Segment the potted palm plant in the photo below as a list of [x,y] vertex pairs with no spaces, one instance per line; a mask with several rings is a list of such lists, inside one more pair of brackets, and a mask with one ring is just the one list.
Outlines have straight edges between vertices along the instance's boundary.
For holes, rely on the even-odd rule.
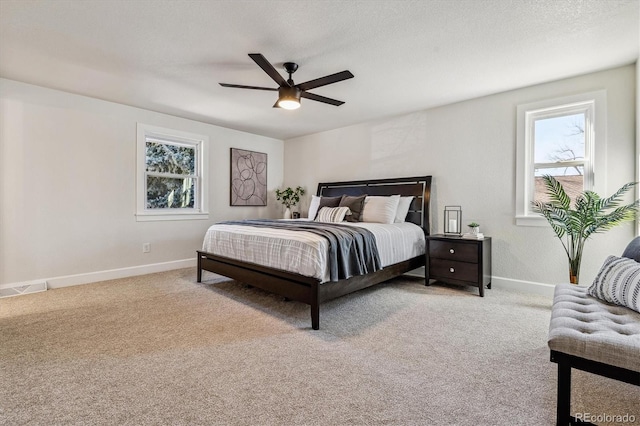
[[602,198],[593,191],[584,191],[576,197],[573,209],[571,200],[560,183],[553,176],[547,175],[542,177],[549,200],[547,203],[537,200],[532,202],[532,209],[546,218],[556,235],[560,240],[568,257],[570,282],[578,285],[580,268],[584,245],[588,238],[595,233],[606,231],[626,221],[633,220],[638,210],[639,200],[627,205],[621,205],[621,199],[637,182],[628,183],[624,185],[609,198]]
[[301,187],[297,186],[294,191],[290,186],[283,190],[276,189],[275,193],[276,195],[276,199],[282,203],[286,207],[284,217],[286,219],[291,219],[291,211],[290,207],[295,206],[300,201],[300,197],[305,194],[305,190]]

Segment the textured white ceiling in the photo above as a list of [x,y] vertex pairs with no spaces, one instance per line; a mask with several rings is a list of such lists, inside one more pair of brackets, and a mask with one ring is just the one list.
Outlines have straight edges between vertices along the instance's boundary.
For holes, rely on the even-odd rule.
[[[0,0],[0,76],[259,134],[284,139],[414,111],[635,62],[640,48],[640,9],[638,0],[418,0],[393,1],[357,0],[342,1],[140,0]],[[275,92],[222,88],[217,82],[276,87],[274,83],[246,54],[261,53],[283,73],[282,62],[293,61],[301,65],[293,79],[298,83],[348,69],[356,78],[310,91],[347,102],[338,107],[302,99],[302,108],[292,111],[272,108],[277,96]]]

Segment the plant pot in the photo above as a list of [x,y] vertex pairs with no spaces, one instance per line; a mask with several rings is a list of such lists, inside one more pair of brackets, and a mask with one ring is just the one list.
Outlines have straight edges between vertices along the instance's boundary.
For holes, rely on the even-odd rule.
[[577,256],[573,259],[569,258],[569,275],[570,283],[573,284],[579,284],[579,276],[581,260],[581,256]]
[[284,219],[291,219],[291,210],[288,206],[285,210],[284,215]]
[[470,228],[470,232],[472,235],[476,235],[479,234],[479,227],[472,227]]

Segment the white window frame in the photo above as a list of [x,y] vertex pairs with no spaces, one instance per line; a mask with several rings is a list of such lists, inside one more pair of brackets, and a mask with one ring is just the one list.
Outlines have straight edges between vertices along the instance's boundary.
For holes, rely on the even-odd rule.
[[[207,152],[209,141],[208,136],[154,126],[141,123],[137,123],[137,196],[136,221],[192,220],[205,220],[209,218],[208,203],[208,167],[206,167]],[[195,192],[196,196],[195,207],[187,209],[180,208],[148,209],[146,205],[147,192],[146,187],[146,146],[147,138],[153,138],[183,146],[193,146],[196,150],[196,187]]]
[[[516,190],[516,224],[523,226],[549,226],[545,218],[531,210],[531,203],[534,192],[535,179],[534,144],[535,140],[534,125],[536,120],[580,113],[585,113],[585,159],[578,162],[584,163],[584,189],[594,191],[602,195],[606,190],[606,105],[606,91],[602,90],[577,95],[519,105],[517,109]],[[560,162],[557,167],[570,166],[575,162]]]

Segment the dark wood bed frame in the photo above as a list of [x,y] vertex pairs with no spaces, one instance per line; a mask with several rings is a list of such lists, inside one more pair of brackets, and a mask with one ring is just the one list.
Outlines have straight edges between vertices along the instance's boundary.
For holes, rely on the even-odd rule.
[[[386,267],[376,272],[337,281],[321,283],[318,279],[255,264],[240,261],[202,251],[197,251],[197,281],[201,282],[203,269],[262,289],[302,303],[310,304],[312,327],[315,331],[319,329],[319,307],[322,302],[363,289],[388,280],[425,265],[425,256],[421,255]],[[426,236],[430,233],[429,207],[432,176],[322,183],[318,185],[317,196],[362,195],[379,195],[384,196],[393,195],[414,196],[406,221],[414,223],[422,227]]]

